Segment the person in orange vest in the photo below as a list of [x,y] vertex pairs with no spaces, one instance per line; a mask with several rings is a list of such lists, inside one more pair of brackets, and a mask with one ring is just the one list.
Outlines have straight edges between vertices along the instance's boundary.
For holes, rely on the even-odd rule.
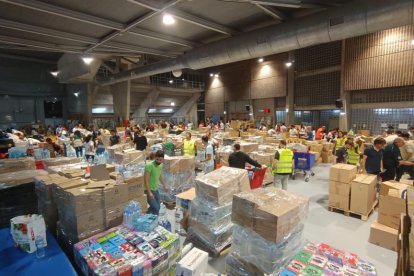
[[316,133],[315,138],[317,140],[322,140],[324,137],[326,128],[327,127],[323,126],[319,128]]

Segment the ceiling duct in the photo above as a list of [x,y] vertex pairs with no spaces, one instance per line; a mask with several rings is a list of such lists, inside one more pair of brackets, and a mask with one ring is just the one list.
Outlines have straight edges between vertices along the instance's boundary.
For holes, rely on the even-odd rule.
[[306,17],[242,34],[190,50],[186,53],[176,58],[132,69],[115,75],[101,82],[101,85],[108,85],[134,78],[140,78],[171,71],[187,68],[195,70],[265,56],[295,50],[301,48],[348,38],[406,25],[413,24],[413,6],[414,0],[359,0],[340,7],[331,9]]
[[59,60],[57,64],[59,73],[58,78],[60,83],[76,83],[89,82],[93,80],[102,62],[100,58],[93,57],[92,61],[88,64],[85,63],[83,59],[85,57],[84,55],[65,53]]

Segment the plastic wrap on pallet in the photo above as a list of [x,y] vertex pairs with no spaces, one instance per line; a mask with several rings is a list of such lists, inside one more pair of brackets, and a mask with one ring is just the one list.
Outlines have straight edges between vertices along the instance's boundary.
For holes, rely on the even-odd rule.
[[123,165],[125,165],[135,163],[140,163],[145,162],[146,157],[145,156],[145,152],[136,150],[134,149],[126,149],[128,150],[124,150],[121,152],[116,152],[114,155],[114,161],[113,159],[114,164]]
[[49,174],[45,171],[43,170],[20,170],[20,171],[5,173],[0,174],[0,190],[9,188],[18,185],[29,183],[33,183],[36,176],[40,176]]
[[139,162],[136,162],[130,163],[126,165],[115,165],[115,172],[120,174],[122,175],[124,179],[128,179],[133,178],[138,176],[142,176],[144,175],[145,167],[145,162],[141,162],[143,161]]
[[296,143],[291,143],[287,145],[287,149],[288,148],[294,151],[299,152],[307,152],[309,150],[308,146],[302,144]]
[[275,154],[268,153],[264,152],[251,152],[249,155],[252,159],[257,161],[258,163],[266,165],[270,165],[271,166],[273,162]]
[[304,225],[300,224],[288,234],[279,242],[272,242],[263,238],[259,234],[249,229],[234,224],[233,232],[232,253],[244,260],[254,265],[266,274],[276,273],[290,261],[294,255],[301,247],[303,243],[303,239],[302,237]]
[[51,167],[65,165],[70,164],[79,163],[80,159],[76,157],[59,157],[55,158],[45,159],[43,161],[43,165],[46,170],[48,168]]
[[[228,275],[235,276],[249,276],[253,275],[258,276],[265,276],[265,273],[264,273],[253,264],[243,260],[236,255],[231,253],[226,258],[226,272]],[[273,274],[267,275],[266,273],[266,276],[275,276],[278,274]]]
[[220,205],[230,203],[232,202],[233,195],[240,192],[250,190],[250,184],[247,172],[248,171],[240,169],[227,167],[221,167],[221,168],[210,173],[202,176],[197,177],[195,182],[196,194],[200,199],[207,201],[214,205]]
[[222,224],[217,227],[211,227],[202,223],[195,221],[190,218],[189,221],[188,237],[195,245],[200,247],[214,254],[217,254],[221,251],[227,246],[231,244],[232,240],[232,235],[233,223]]
[[177,173],[190,171],[194,171],[195,167],[195,157],[191,156],[176,156],[172,157],[168,156],[165,156],[163,170],[170,173]]
[[237,224],[244,227],[249,228],[257,233],[269,241],[278,242],[282,240],[299,224],[306,218],[308,212],[309,204],[308,199],[283,190],[271,187],[266,189],[257,189],[240,193],[234,196],[232,208],[232,221]]
[[212,205],[205,201],[196,197],[191,203],[190,210],[190,214],[191,220],[206,225],[213,227],[217,227],[221,225],[231,223],[231,216],[232,204],[228,203],[224,205],[218,206]]
[[230,154],[234,152],[233,149],[234,148],[230,145],[225,146],[219,147],[217,151],[216,152],[216,159],[218,159],[218,162],[223,166],[228,166],[228,159]]
[[34,158],[28,157],[27,158],[11,159],[0,159],[0,174],[4,173],[8,173],[23,170],[34,170],[36,169],[35,162]]
[[74,245],[74,251],[75,261],[84,275],[89,275],[93,274],[98,275],[156,275],[166,272],[170,263],[177,259],[180,254],[179,240],[178,236],[171,233],[160,226],[150,233],[144,233],[119,227],[115,227]]

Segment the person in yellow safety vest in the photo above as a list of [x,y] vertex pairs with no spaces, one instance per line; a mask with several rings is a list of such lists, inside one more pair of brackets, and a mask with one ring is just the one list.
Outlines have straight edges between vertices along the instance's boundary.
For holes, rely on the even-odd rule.
[[359,165],[361,160],[361,156],[359,151],[358,149],[351,140],[348,140],[344,147],[340,148],[337,152],[337,163],[343,163],[360,166]]
[[344,139],[343,133],[342,131],[338,131],[337,138],[336,136],[335,143],[335,149],[336,151],[340,149],[340,148],[344,146],[345,142],[345,137]]
[[191,138],[192,136],[190,132],[189,131],[186,135],[186,137],[181,145],[182,148],[183,146],[184,152],[184,156],[195,156],[196,150],[196,145],[195,140],[194,140]]
[[294,155],[292,150],[286,148],[286,141],[282,140],[279,145],[280,149],[276,152],[275,157],[273,163],[272,173],[274,174],[274,186],[277,188],[282,188],[283,190],[287,190],[287,186],[289,177],[292,173],[294,168]]

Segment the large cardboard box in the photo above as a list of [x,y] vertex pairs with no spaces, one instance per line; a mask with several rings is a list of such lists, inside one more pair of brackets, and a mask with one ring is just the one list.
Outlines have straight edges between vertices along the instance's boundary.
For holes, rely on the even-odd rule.
[[350,197],[351,196],[347,195],[329,194],[329,206],[333,208],[339,209],[345,211],[349,211],[350,201]]
[[69,211],[75,214],[84,212],[87,210],[103,210],[103,188],[91,188],[87,186],[80,187],[66,190],[65,193],[65,197],[63,198],[64,208]]
[[134,163],[145,162],[145,154],[143,151],[139,151],[134,149],[129,149],[131,150],[125,150],[121,152],[116,152],[114,156],[115,158],[115,163],[120,164],[125,164]]
[[414,187],[412,186],[408,186],[407,188],[407,192],[406,199],[407,209],[408,213],[407,214],[410,218],[414,219]]
[[145,186],[144,181],[144,177],[142,174],[141,176],[137,176],[126,179],[124,179],[124,184],[125,182],[128,188],[128,200],[133,200],[131,199],[139,197],[143,195],[144,195]]
[[208,253],[197,248],[193,248],[190,252],[181,259],[177,266],[177,268],[176,275],[187,276],[204,276],[207,268],[208,260]]
[[309,151],[309,154],[311,154],[315,155],[315,161],[319,159],[321,157],[321,153],[319,152],[317,152]]
[[127,202],[129,197],[128,192],[128,185],[124,183],[116,185],[114,183],[107,186],[103,189],[104,205],[105,208],[113,207],[125,202]]
[[58,157],[56,158],[44,159],[43,162],[44,167],[46,168],[51,167],[64,165],[71,164],[79,163],[80,159],[76,157]]
[[322,161],[322,163],[330,163],[330,157],[332,156],[332,152],[330,152],[322,151],[321,155]]
[[164,170],[170,173],[177,173],[182,172],[193,171],[195,168],[195,157],[191,156],[174,156],[176,157],[165,156],[164,161]]
[[356,176],[356,177],[351,183],[351,201],[350,210],[351,212],[366,215],[370,213],[376,200],[376,191],[377,177],[374,175],[369,175],[361,174]]
[[259,164],[266,165],[270,165],[274,162],[273,161],[275,154],[268,153],[262,152],[253,152],[249,154],[252,159],[257,161]]
[[370,236],[369,238],[369,242],[375,244],[384,248],[389,249],[394,251],[398,251],[398,241],[399,239],[398,230],[388,227],[377,222],[374,222],[371,226]]
[[332,153],[334,148],[335,144],[331,143],[323,143],[322,146],[322,151]]
[[13,172],[23,170],[34,170],[36,169],[35,162],[34,158],[21,158],[17,159],[1,159],[0,162],[0,174]]
[[329,180],[345,183],[350,183],[355,177],[357,173],[357,167],[353,165],[343,164],[336,164],[331,167],[330,172]]
[[201,197],[201,198],[210,202],[216,205],[220,205],[228,203],[232,201],[233,194],[241,192],[250,190],[250,183],[247,172],[246,170],[234,168],[226,167],[224,166],[219,169],[202,176],[197,177],[195,183],[196,193],[197,197]]
[[358,129],[357,134],[359,134],[367,137],[371,135],[371,131],[370,130],[366,130],[363,129],[359,130]]
[[240,151],[247,153],[252,153],[250,152],[258,151],[259,144],[257,143],[251,143],[244,142],[240,143]]
[[308,211],[309,200],[304,198],[283,190],[271,187],[266,189],[257,189],[240,193],[233,196],[232,213],[232,222],[244,227],[252,230],[269,241],[278,242],[284,239],[296,226],[302,222]]
[[316,143],[311,143],[309,147],[310,151],[314,152],[318,152],[321,153],[323,149],[323,145]]
[[351,189],[351,185],[348,183],[343,183],[330,180],[329,183],[329,194],[333,194],[345,196],[350,196]]
[[[404,191],[410,186],[393,181],[388,181],[383,183],[382,183],[379,202],[378,218],[378,222],[382,224],[395,229],[398,230],[400,226],[400,214],[406,212],[406,200],[402,198]],[[409,192],[406,193],[409,194]]]

